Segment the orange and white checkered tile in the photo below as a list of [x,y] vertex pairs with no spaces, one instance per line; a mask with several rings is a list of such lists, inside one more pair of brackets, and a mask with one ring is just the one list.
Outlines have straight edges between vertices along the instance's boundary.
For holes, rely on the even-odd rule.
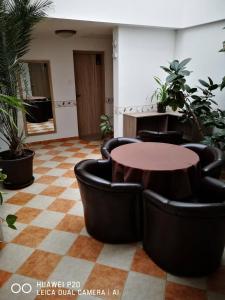
[[[3,217],[10,213],[18,215],[17,230],[12,230],[3,225],[4,242],[0,244],[0,300],[20,299],[25,300],[43,300],[90,299],[157,300],[220,300],[225,299],[225,254],[223,264],[217,272],[208,278],[179,278],[166,273],[153,263],[143,250],[140,243],[125,245],[118,245],[104,244],[90,237],[85,228],[82,204],[78,187],[73,171],[75,163],[85,158],[100,158],[99,147],[99,142],[87,142],[75,139],[64,141],[55,141],[44,144],[36,144],[32,146],[36,153],[34,161],[34,169],[35,181],[33,185],[24,189],[16,191],[7,191],[4,204],[1,208],[0,212]],[[12,293],[11,286],[15,283],[20,284],[14,287],[16,291],[25,284],[31,284],[33,290],[29,293]],[[47,282],[58,282],[66,285],[52,288],[43,285]],[[24,288],[29,288],[29,285],[25,285]]]
[[47,132],[51,132],[54,131],[54,123],[53,119],[50,120],[45,122],[37,123],[33,123],[27,122],[27,130],[29,134],[35,134]]

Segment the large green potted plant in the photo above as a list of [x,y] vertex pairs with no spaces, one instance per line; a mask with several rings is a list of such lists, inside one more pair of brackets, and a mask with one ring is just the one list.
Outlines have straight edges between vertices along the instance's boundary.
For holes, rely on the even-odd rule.
[[51,5],[52,1],[46,0],[2,0],[0,3],[0,95],[0,138],[7,144],[9,149],[0,153],[0,166],[7,177],[4,181],[4,185],[10,189],[15,189],[24,187],[30,185],[33,181],[33,161],[34,151],[24,148],[24,132],[19,128],[18,121],[18,110],[23,108],[22,99],[18,107],[18,82],[23,72],[20,60],[29,50],[29,45],[32,39],[32,31],[35,25],[46,15],[45,10]]
[[[175,60],[169,64],[169,67],[162,66],[163,70],[168,73],[166,80],[168,84],[168,96],[166,102],[167,105],[172,107],[172,109],[176,111],[178,108],[182,115],[181,121],[189,122],[194,130],[192,138],[196,141],[201,141],[210,131],[212,132],[213,128],[218,127],[223,123],[223,117],[218,109],[214,109],[212,105],[217,105],[214,99],[215,95],[214,96],[213,91],[217,89],[220,85],[214,83],[212,79],[209,76],[207,81],[199,79],[200,86],[192,88],[186,83],[186,77],[192,73],[186,69],[186,65],[191,61],[190,57],[180,62],[177,60]],[[218,116],[221,116],[219,121]]]

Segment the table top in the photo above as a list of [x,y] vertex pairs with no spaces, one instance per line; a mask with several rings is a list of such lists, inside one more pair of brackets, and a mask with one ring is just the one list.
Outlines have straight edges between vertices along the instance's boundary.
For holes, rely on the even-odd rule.
[[126,167],[134,168],[143,170],[158,171],[186,169],[192,166],[197,165],[199,161],[199,157],[196,153],[191,150],[184,147],[171,144],[159,143],[144,142],[142,143],[132,143],[120,146],[112,150],[111,155],[113,161],[122,165]]

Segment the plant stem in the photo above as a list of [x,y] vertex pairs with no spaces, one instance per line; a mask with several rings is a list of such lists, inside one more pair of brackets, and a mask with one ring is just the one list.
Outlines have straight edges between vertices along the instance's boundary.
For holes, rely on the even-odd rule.
[[201,141],[204,137],[204,135],[203,130],[197,117],[191,108],[187,101],[185,101],[185,105],[189,113],[193,118],[193,120],[195,124],[200,135]]

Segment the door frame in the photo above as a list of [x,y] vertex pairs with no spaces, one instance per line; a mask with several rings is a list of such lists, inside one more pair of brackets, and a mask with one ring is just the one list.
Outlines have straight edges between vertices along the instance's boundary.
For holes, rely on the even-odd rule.
[[[28,133],[28,129],[26,119],[25,113],[23,113],[23,120],[25,132],[26,137],[33,136],[58,133],[57,132],[57,127],[56,114],[55,107],[56,109],[56,104],[54,94],[53,84],[52,80],[51,65],[51,61],[47,59],[46,60],[40,59],[28,59],[22,60],[21,58],[20,62],[23,63],[47,63],[49,81],[49,85],[51,97],[51,101],[53,117],[54,130],[52,131],[47,131],[43,133]],[[21,78],[19,78],[19,82],[18,86],[19,92],[21,99],[23,99],[23,94]]]
[[[100,103],[101,107],[103,113],[105,113],[105,51],[79,50],[73,50],[73,55],[74,73],[75,92],[76,105],[77,109],[77,120],[78,130],[78,134],[80,137],[79,121],[79,117],[77,101],[76,92],[77,94],[76,79],[76,73],[75,69],[76,65],[75,55],[78,54],[101,54],[102,62],[102,80],[103,84],[102,91],[102,98]],[[100,124],[100,119],[99,122]]]

